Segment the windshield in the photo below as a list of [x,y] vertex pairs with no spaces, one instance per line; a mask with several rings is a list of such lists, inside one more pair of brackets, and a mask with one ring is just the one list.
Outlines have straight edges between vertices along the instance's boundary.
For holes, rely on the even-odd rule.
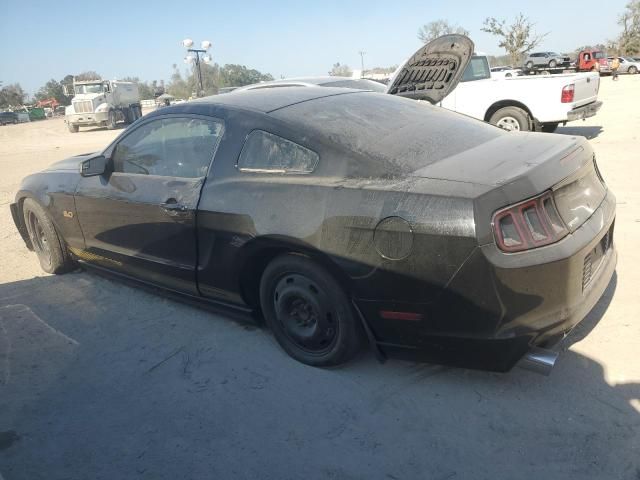
[[74,89],[76,94],[95,93],[103,93],[103,87],[102,83],[97,83],[95,84],[87,84],[75,85]]
[[461,82],[464,82],[489,78],[491,77],[488,62],[486,57],[480,56],[474,56],[471,60],[464,72]]

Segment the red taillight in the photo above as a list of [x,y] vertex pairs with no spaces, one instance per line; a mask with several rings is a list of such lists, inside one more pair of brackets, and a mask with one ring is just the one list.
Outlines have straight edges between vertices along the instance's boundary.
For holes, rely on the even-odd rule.
[[492,221],[496,242],[500,249],[507,252],[516,252],[544,246],[558,241],[568,234],[568,230],[557,211],[551,193],[548,192],[538,197],[501,210],[495,213]]
[[571,84],[564,87],[563,87],[561,95],[561,103],[571,103],[574,101],[575,85]]

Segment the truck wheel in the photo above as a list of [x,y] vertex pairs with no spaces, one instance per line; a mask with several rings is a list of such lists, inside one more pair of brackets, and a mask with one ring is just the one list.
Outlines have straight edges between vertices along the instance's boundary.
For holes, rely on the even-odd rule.
[[64,273],[73,269],[74,264],[67,250],[66,245],[63,240],[58,234],[55,227],[46,211],[34,199],[28,198],[23,202],[23,216],[24,220],[30,240],[37,255],[42,268],[45,272],[56,274]]
[[490,118],[489,123],[509,131],[531,131],[530,122],[530,118],[527,112],[517,107],[509,106],[511,107],[504,107],[496,111]]
[[347,362],[357,354],[363,343],[363,334],[361,326],[346,293],[330,274],[310,259],[301,255],[287,254],[278,257],[269,263],[262,276],[260,284],[260,304],[267,323],[281,347],[292,357],[301,362],[313,366],[331,366]]
[[77,133],[79,131],[79,127],[80,126],[69,123],[67,125],[69,132],[73,133]]
[[638,73],[638,69],[634,66],[630,66],[628,70],[628,73],[632,75]]
[[542,132],[547,133],[551,133],[555,132],[559,125],[559,123],[546,123],[541,125],[540,130]]
[[106,125],[107,129],[112,130],[116,128],[116,115],[115,111],[111,110],[110,109],[108,116],[107,124]]

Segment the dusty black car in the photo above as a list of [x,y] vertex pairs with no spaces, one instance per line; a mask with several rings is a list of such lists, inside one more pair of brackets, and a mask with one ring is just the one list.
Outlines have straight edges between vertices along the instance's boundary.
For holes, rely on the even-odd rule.
[[214,304],[264,318],[282,347],[293,357],[310,365],[333,365],[347,361],[368,341],[378,352],[471,367],[506,371],[530,351],[552,344],[578,323],[599,299],[612,276],[617,258],[612,239],[616,201],[599,174],[591,146],[581,137],[506,132],[476,120],[400,96],[436,101],[455,86],[473,48],[452,39],[422,48],[395,78],[391,95],[345,89],[285,87],[238,92],[164,108],[137,121],[102,152],[69,158],[25,179],[10,210],[27,247],[35,251],[45,272],[68,272],[77,262]]

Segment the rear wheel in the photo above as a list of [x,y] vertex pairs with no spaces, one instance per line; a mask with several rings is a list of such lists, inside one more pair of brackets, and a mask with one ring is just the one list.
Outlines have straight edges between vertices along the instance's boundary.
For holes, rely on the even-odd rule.
[[527,112],[520,108],[511,106],[509,107],[504,107],[496,111],[490,118],[489,122],[494,125],[509,131],[530,131],[530,118]]
[[277,341],[288,354],[300,362],[313,366],[330,366],[344,363],[353,358],[360,349],[363,335],[362,330],[347,296],[341,287],[330,274],[310,259],[300,255],[289,254],[278,257],[269,264],[262,275],[260,286],[260,303],[267,324],[271,329]]
[[41,267],[45,272],[57,274],[64,273],[72,269],[74,265],[67,251],[66,245],[58,234],[51,220],[45,210],[34,200],[29,198],[24,201],[23,208],[23,216],[29,237],[40,262]]
[[114,110],[110,110],[108,116],[107,124],[106,125],[107,129],[112,130],[116,128],[116,113]]

